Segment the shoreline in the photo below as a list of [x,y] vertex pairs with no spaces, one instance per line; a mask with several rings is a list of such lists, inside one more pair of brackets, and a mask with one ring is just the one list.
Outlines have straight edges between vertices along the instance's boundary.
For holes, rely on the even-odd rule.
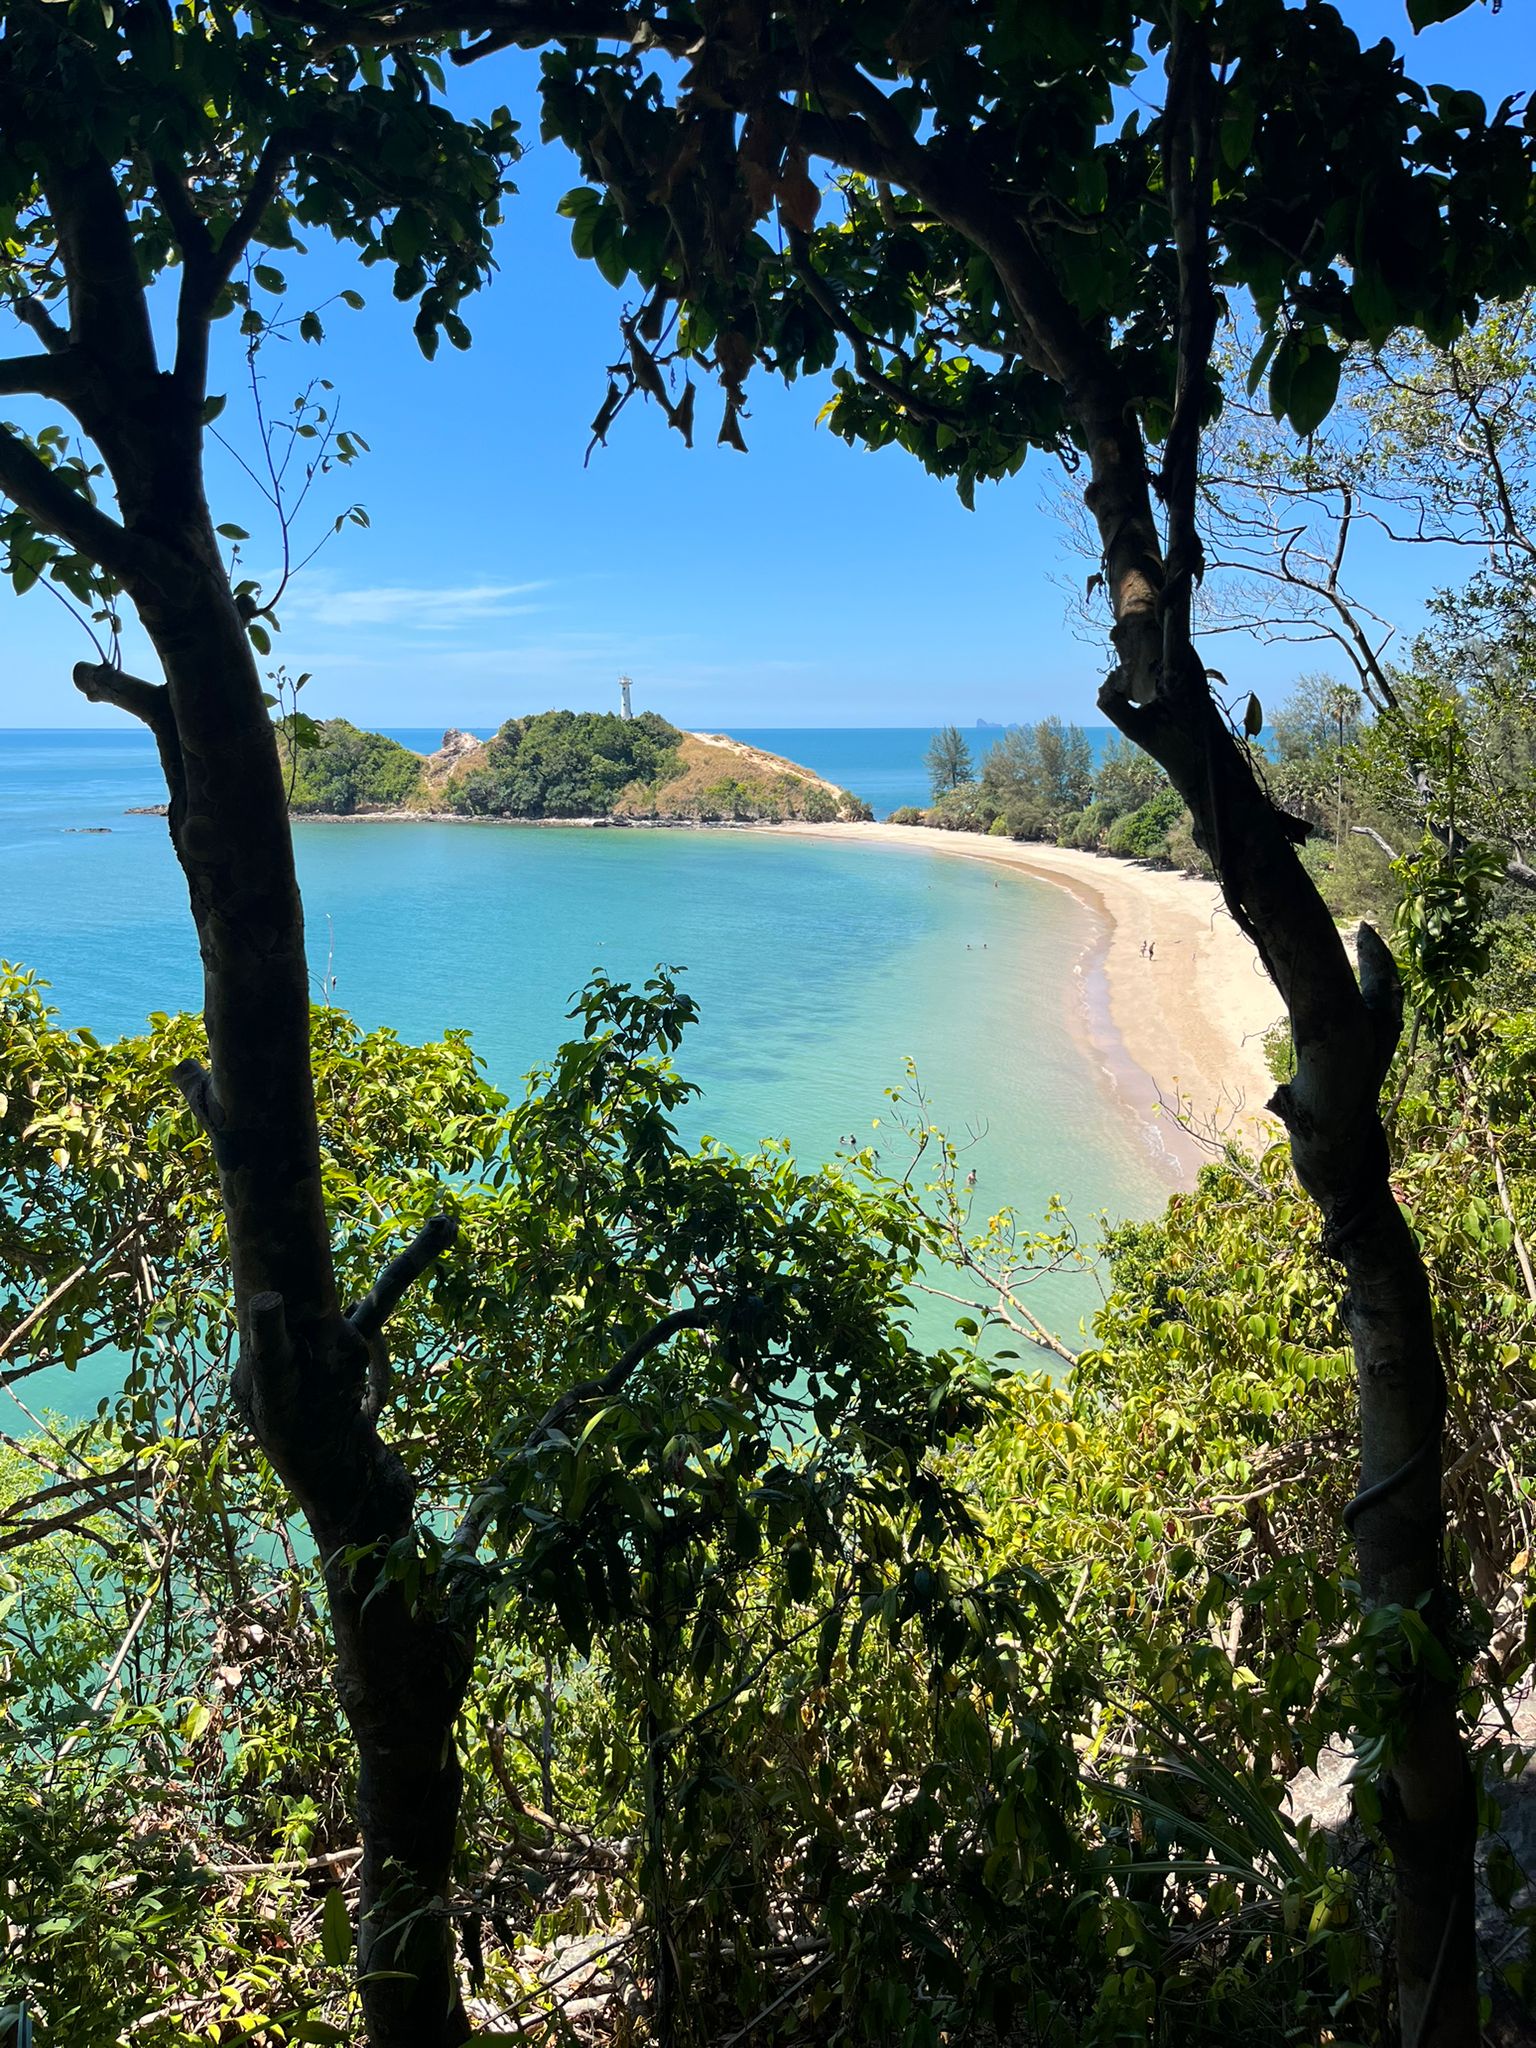
[[[1263,1108],[1275,1085],[1264,1062],[1262,1039],[1284,1009],[1249,940],[1239,931],[1213,882],[1108,856],[1043,844],[891,824],[785,825],[765,829],[796,836],[864,845],[909,847],[998,866],[1066,890],[1090,911],[1098,928],[1077,970],[1079,1030],[1130,1113],[1148,1123],[1185,1185],[1209,1155],[1159,1105],[1187,1105],[1196,1120],[1234,1138],[1263,1143],[1280,1128]],[[1152,960],[1141,954],[1146,939],[1155,945]]]
[[[1169,1113],[1181,1107],[1218,1136],[1263,1145],[1280,1128],[1263,1108],[1275,1086],[1264,1062],[1262,1037],[1284,1014],[1278,995],[1212,882],[1104,854],[982,835],[876,822],[765,821],[651,817],[512,818],[394,809],[293,815],[293,825],[431,824],[536,830],[739,832],[797,837],[837,844],[896,847],[985,863],[1064,889],[1089,911],[1096,929],[1075,970],[1076,1000],[1067,1002],[1068,1028],[1076,1031],[1126,1113],[1142,1125],[1174,1182],[1186,1187],[1212,1152],[1189,1136]],[[163,814],[165,806],[143,806],[130,815]],[[1148,938],[1156,948],[1150,961],[1141,950]]]

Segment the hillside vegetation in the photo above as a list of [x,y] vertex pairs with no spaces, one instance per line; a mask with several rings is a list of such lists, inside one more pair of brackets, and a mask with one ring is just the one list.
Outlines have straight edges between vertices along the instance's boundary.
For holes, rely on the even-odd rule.
[[290,772],[290,806],[298,814],[346,816],[374,813],[442,813],[480,819],[621,819],[630,821],[759,822],[852,820],[870,815],[857,798],[794,763],[721,736],[685,733],[652,712],[628,720],[612,714],[554,710],[505,722],[488,742],[450,732],[438,753],[424,759],[383,735],[362,731],[344,720],[290,722],[284,744]]

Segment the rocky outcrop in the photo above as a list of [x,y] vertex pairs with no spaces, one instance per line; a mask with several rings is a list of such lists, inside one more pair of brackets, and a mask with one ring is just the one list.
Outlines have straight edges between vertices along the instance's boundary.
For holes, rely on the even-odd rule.
[[450,728],[444,734],[440,747],[423,760],[423,775],[428,784],[436,785],[458,770],[471,765],[483,755],[485,743],[460,729]]

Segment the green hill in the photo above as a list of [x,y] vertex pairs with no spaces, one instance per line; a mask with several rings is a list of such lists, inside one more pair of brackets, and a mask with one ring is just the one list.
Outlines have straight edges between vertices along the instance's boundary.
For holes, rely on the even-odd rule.
[[340,816],[434,813],[486,819],[611,819],[638,822],[838,822],[870,815],[859,799],[797,764],[719,735],[687,733],[651,712],[627,720],[614,714],[555,710],[507,721],[488,742],[450,731],[438,753],[423,758],[396,742],[338,719],[305,724],[282,745],[291,780],[291,809],[297,814]]

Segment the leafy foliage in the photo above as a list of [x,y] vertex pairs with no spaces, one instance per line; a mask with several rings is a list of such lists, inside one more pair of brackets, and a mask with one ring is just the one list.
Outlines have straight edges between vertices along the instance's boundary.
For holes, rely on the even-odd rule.
[[949,793],[970,782],[973,774],[972,758],[968,744],[955,726],[947,725],[935,734],[926,752],[925,763],[929,774],[932,796],[936,803]]
[[405,807],[420,793],[421,759],[407,748],[381,734],[360,729],[342,718],[318,722],[297,746],[286,734],[284,750],[289,772],[290,808],[297,813],[314,811],[339,815]]
[[607,815],[630,785],[653,785],[675,766],[681,734],[655,713],[646,712],[627,720],[613,714],[551,711],[523,719],[508,719],[487,746],[484,762],[451,782],[446,795],[450,806],[467,814],[518,817],[574,817]]
[[[1350,1492],[1351,1365],[1330,1274],[1283,1152],[1221,1158],[1157,1220],[1110,1234],[1108,1295],[1086,1350],[1056,1378],[1018,1347],[1028,1275],[1071,1254],[1071,1239],[993,1218],[973,1236],[955,1154],[917,1112],[911,1171],[800,1171],[785,1153],[680,1148],[671,1121],[690,1091],[670,1064],[693,1007],[665,975],[638,993],[597,980],[578,1002],[579,1035],[514,1105],[485,1085],[463,1036],[415,1049],[324,1009],[313,1016],[328,1195],[344,1284],[363,1286],[396,1232],[451,1198],[464,1247],[409,1304],[395,1349],[389,1427],[424,1490],[427,1518],[390,1567],[422,1599],[480,1623],[477,1674],[458,1735],[468,1782],[454,1911],[475,1934],[481,2017],[558,2025],[563,1991],[528,1974],[555,1935],[603,1943],[608,1984],[640,1983],[651,2024],[692,2048],[776,2008],[855,2044],[929,2048],[990,2026],[1104,2048],[1155,2022],[1181,2043],[1290,2042],[1327,2024],[1378,2039],[1379,1903],[1329,1835],[1287,1818],[1284,1784],[1350,1726],[1368,1758],[1392,1742],[1392,1695],[1376,1674],[1415,1638],[1352,1628],[1338,1518]],[[0,2001],[26,1991],[41,2042],[107,2041],[169,2008],[185,2031],[259,2019],[275,2041],[349,2027],[337,1901],[352,1869],[351,1764],[328,1685],[313,1561],[281,1543],[284,1503],[228,1410],[228,1296],[199,1137],[164,1074],[199,1038],[184,1018],[112,1047],[57,1028],[34,981],[4,982],[8,1251],[4,1328],[38,1312],[6,1368],[125,1352],[122,1396],[10,1455],[0,1496],[8,1922]],[[1456,1396],[1448,1481],[1453,1540],[1470,1573],[1468,1710],[1525,1671],[1532,1483],[1522,1430],[1536,1302],[1522,1258],[1536,1217],[1529,1030],[1498,1005],[1536,983],[1528,933],[1483,934],[1498,968],[1462,984],[1424,956],[1447,1023],[1403,1058],[1393,1167],[1429,1259]],[[908,1303],[928,1280],[980,1300],[944,1352],[913,1345]]]

